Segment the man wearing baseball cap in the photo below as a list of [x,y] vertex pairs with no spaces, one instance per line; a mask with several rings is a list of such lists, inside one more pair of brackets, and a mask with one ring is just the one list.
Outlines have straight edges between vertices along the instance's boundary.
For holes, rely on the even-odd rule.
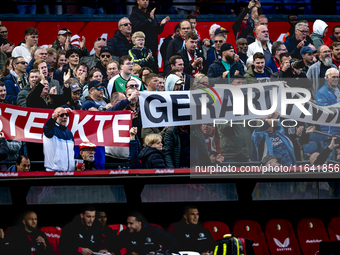
[[81,42],[79,38],[79,48],[71,44],[71,36],[72,32],[66,28],[63,28],[59,30],[57,39],[54,42],[52,46],[56,51],[61,50],[66,50],[72,49],[74,48],[79,50],[80,47],[80,49],[81,57],[90,55],[89,52],[85,46],[85,38],[83,35],[82,40]]
[[95,154],[97,146],[95,144],[88,142],[84,142],[79,145],[80,155],[76,158],[83,160],[82,170],[97,170],[97,168],[95,165]]
[[304,63],[303,72],[306,74],[309,68],[313,63],[314,65],[314,55],[317,51],[308,46],[304,46],[300,51],[300,53],[302,57],[303,63]]
[[66,79],[65,84],[69,84],[69,85],[71,92],[71,97],[69,101],[65,104],[60,107],[66,108],[69,108],[73,110],[81,110],[82,107],[80,103],[79,99],[81,95],[82,89],[79,85],[77,80],[75,78],[71,78],[67,80]]
[[101,72],[103,76],[103,79],[106,79],[107,77],[106,67],[110,60],[112,60],[113,52],[112,48],[108,46],[103,46],[100,51],[99,58],[100,58],[100,62],[99,60],[94,67],[99,69]]
[[[99,105],[99,107],[96,107],[99,110],[105,110],[110,107],[111,107],[110,101],[104,97],[104,88],[105,90],[104,84],[97,80],[92,80],[88,85],[89,97],[86,97],[84,103],[82,107],[83,110],[87,110],[96,106],[94,105]],[[89,104],[88,101],[95,103],[96,104]]]
[[234,47],[230,44],[228,43],[224,43],[221,47],[221,52],[222,58],[220,59],[216,59],[209,67],[207,75],[210,78],[227,78],[228,80],[229,85],[231,83],[230,78],[231,78],[236,75],[244,75],[244,69],[241,63],[235,60],[235,56],[236,56]]

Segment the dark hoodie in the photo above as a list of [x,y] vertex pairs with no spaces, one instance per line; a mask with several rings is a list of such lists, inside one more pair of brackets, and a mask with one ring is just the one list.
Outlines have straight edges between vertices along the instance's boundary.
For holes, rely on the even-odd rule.
[[183,218],[180,222],[176,224],[170,234],[176,239],[178,243],[177,250],[180,251],[195,251],[200,253],[214,250],[214,240],[210,232],[206,229],[201,226],[201,224],[187,224],[185,219]]
[[163,155],[159,150],[153,147],[146,145],[141,151],[139,155],[139,158],[142,162],[142,168],[148,169],[157,168],[166,168],[166,166]]
[[74,218],[74,220],[66,225],[63,229],[60,239],[58,248],[59,248],[61,255],[78,255],[80,254],[78,250],[81,250],[81,248],[88,248],[95,252],[97,252],[102,249],[106,249],[106,245],[103,240],[103,236],[101,230],[95,224],[90,227],[83,224],[79,215]]
[[156,226],[153,226],[147,223],[144,223],[140,231],[136,232],[130,233],[128,229],[123,230],[118,236],[118,240],[119,248],[126,248],[129,254],[131,252],[136,252],[140,255],[147,254],[151,252],[156,252],[161,250],[166,251],[174,251],[177,244],[176,240],[171,235],[164,232],[163,230]]

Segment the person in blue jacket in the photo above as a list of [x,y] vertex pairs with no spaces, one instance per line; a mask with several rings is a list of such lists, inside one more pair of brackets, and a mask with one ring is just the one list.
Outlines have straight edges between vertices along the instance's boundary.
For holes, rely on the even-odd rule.
[[284,129],[281,124],[279,119],[280,113],[276,112],[266,118],[263,125],[255,130],[252,135],[252,139],[255,146],[256,159],[254,160],[261,161],[266,155],[272,155],[276,157],[281,158],[281,164],[284,166],[292,166],[297,164],[294,152],[293,144],[290,140],[285,134]]

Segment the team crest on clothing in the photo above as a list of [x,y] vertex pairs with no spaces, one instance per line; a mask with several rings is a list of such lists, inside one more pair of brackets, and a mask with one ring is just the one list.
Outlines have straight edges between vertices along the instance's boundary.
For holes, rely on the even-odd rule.
[[93,243],[95,243],[94,238],[94,236],[92,234],[91,237],[90,241]]
[[147,237],[146,240],[146,242],[151,243],[151,241],[152,241],[150,237]]
[[190,238],[190,234],[185,234],[186,239],[187,238]]

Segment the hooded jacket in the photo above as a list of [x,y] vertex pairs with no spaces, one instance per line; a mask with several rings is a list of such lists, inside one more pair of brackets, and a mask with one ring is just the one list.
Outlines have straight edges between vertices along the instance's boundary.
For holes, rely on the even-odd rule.
[[140,231],[136,232],[130,233],[128,229],[121,231],[118,236],[118,241],[117,243],[121,246],[118,248],[126,248],[129,254],[131,252],[136,252],[141,255],[142,254],[147,254],[151,252],[156,252],[161,250],[166,251],[174,251],[177,244],[176,240],[171,235],[166,233],[157,226],[153,226],[147,223],[143,223]]
[[181,78],[174,74],[170,74],[166,79],[165,84],[165,91],[174,91],[174,87],[177,81],[180,80],[181,80]]
[[142,168],[149,169],[158,168],[156,169],[166,168],[166,167],[163,155],[159,150],[153,147],[146,145],[141,151],[139,155],[139,158],[142,162]]
[[313,27],[313,32],[310,36],[316,49],[318,49],[321,45],[325,44],[324,43],[322,39],[324,36],[324,32],[327,27],[328,29],[328,25],[323,21],[318,19],[314,22]]
[[80,216],[76,216],[73,221],[67,224],[63,229],[60,239],[58,247],[61,255],[79,255],[82,248],[90,248],[93,252],[97,252],[102,249],[106,249],[106,245],[103,240],[103,235],[99,228],[95,224],[90,227],[82,223]]

